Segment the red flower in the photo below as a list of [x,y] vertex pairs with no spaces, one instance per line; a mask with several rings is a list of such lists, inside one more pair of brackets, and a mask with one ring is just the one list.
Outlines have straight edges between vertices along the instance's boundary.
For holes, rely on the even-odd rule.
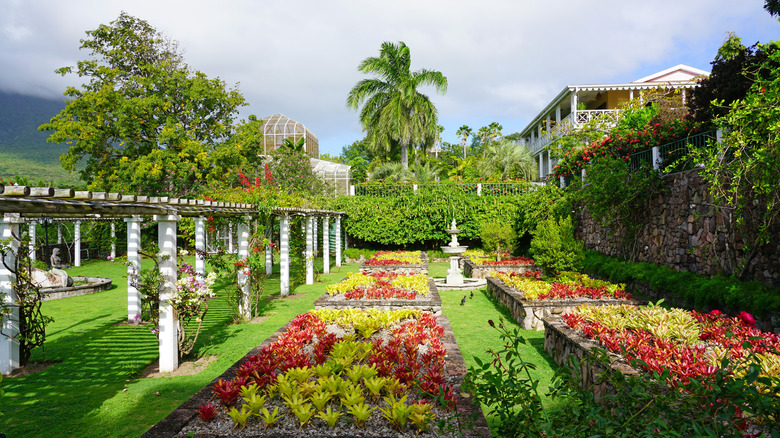
[[745,324],[751,326],[755,326],[756,321],[752,315],[744,311],[741,311],[738,316],[739,319]]

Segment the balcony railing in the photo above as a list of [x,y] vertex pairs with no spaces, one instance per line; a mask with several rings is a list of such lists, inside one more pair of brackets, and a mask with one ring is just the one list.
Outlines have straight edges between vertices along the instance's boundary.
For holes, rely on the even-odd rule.
[[613,109],[609,110],[578,110],[570,114],[555,125],[546,133],[530,142],[526,142],[533,155],[540,153],[544,148],[557,138],[566,135],[571,131],[601,116],[610,126],[616,124],[619,118],[620,110]]

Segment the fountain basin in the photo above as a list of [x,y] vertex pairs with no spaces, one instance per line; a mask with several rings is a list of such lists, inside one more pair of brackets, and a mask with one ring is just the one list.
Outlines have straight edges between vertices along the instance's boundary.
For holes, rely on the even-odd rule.
[[91,294],[107,290],[112,287],[112,279],[101,277],[93,277],[73,276],[74,285],[69,287],[41,288],[40,291],[43,295],[43,300],[45,301],[70,297]]
[[465,252],[468,247],[469,246],[458,246],[454,247],[450,246],[441,246],[442,251],[446,254],[461,254]]

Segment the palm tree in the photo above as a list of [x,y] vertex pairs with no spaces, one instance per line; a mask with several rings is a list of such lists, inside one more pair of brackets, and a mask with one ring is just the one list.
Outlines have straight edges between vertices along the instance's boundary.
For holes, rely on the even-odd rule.
[[435,140],[438,123],[436,108],[427,96],[417,90],[420,86],[432,85],[441,94],[446,93],[447,79],[440,72],[423,69],[414,72],[410,71],[410,49],[402,42],[396,45],[390,42],[384,42],[381,47],[379,57],[370,57],[363,60],[358,68],[361,73],[376,74],[377,78],[360,80],[351,90],[347,99],[347,107],[356,110],[364,103],[359,116],[369,146],[375,150],[390,150],[396,146],[400,147],[402,167],[408,170],[408,146],[418,144],[431,143]]
[[483,159],[478,162],[478,170],[480,175],[485,178],[494,178],[505,180],[519,178],[529,181],[536,178],[537,168],[532,155],[529,149],[523,145],[510,141],[501,139],[486,146]]
[[461,136],[461,143],[463,147],[463,158],[466,159],[466,147],[467,141],[469,137],[472,133],[472,129],[466,125],[462,125],[456,133],[459,136]]
[[404,168],[400,163],[394,162],[390,162],[386,163],[382,163],[376,166],[371,174],[370,181],[383,181],[395,183],[409,182],[414,180],[414,175],[408,168]]

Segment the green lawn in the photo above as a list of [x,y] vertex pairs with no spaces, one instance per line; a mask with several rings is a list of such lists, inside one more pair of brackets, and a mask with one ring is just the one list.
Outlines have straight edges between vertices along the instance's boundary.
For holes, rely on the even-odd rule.
[[[27,376],[2,380],[2,388],[6,393],[0,404],[0,433],[5,432],[9,437],[62,436],[103,437],[138,436],[294,317],[313,308],[313,302],[324,293],[325,285],[339,281],[348,272],[356,272],[356,264],[331,269],[332,274],[320,275],[318,284],[297,286],[291,298],[267,300],[263,312],[269,319],[257,324],[231,324],[232,316],[224,300],[220,298],[210,301],[204,329],[192,357],[217,357],[206,369],[195,375],[137,379],[138,375],[157,358],[157,342],[147,326],[125,325],[127,309],[125,266],[119,262],[93,261],[69,271],[71,275],[96,275],[114,278],[114,288],[101,293],[46,302],[43,312],[56,320],[48,326],[46,347],[33,352],[32,362],[55,361],[59,362],[44,371]],[[500,348],[497,333],[486,324],[488,319],[498,320],[502,313],[484,291],[478,291],[460,307],[463,292],[446,291],[441,293],[444,312],[449,318],[468,366],[475,354],[485,357],[487,348]],[[537,376],[542,381],[540,387],[545,389],[553,372],[550,363],[543,351],[543,333],[525,332],[529,341],[526,359],[538,364]],[[279,278],[277,274],[268,279],[266,289],[278,298]],[[432,275],[443,276],[446,272],[447,262],[430,265]]]

